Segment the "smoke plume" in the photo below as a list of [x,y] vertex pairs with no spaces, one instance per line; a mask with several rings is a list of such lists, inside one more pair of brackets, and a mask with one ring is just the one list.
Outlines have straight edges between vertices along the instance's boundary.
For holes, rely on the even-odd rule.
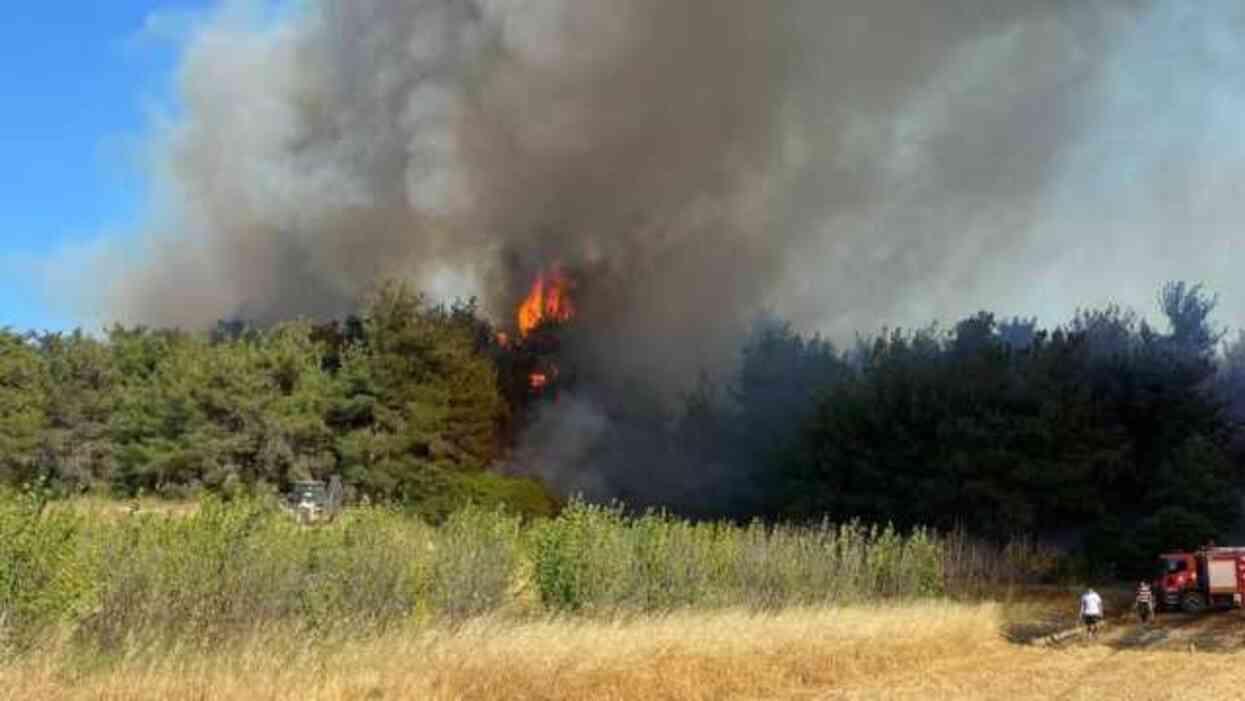
[[[988,308],[1055,315],[1108,297],[1146,307],[1160,281],[1190,275],[1232,295],[1223,253],[1234,237],[1224,210],[1245,137],[1187,142],[1196,123],[1228,134],[1232,119],[1200,119],[1239,103],[1240,13],[1234,4],[1149,1],[849,0],[318,0],[290,9],[233,1],[190,31],[178,80],[179,114],[158,131],[153,152],[159,194],[150,229],[92,277],[118,281],[106,299],[109,317],[199,327],[230,316],[263,321],[341,315],[381,276],[403,276],[434,292],[479,294],[488,313],[504,325],[539,270],[555,263],[577,275],[581,358],[610,381],[672,386],[730,364],[744,326],[765,309],[836,336]],[[1191,230],[1201,243],[1174,244],[1171,233]]]
[[1119,31],[1135,15],[1129,3],[853,2],[714,0],[408,0],[313,2],[275,17],[254,4],[232,3],[190,33],[179,78],[180,115],[159,132],[156,163],[164,197],[154,229],[129,254],[111,299],[112,316],[161,324],[204,325],[226,316],[261,320],[343,314],[379,276],[410,276],[427,287],[450,273],[483,296],[489,312],[505,320],[539,268],[558,261],[587,279],[579,301],[603,353],[626,346],[623,363],[636,373],[713,364],[743,323],[768,306],[805,321],[871,326],[914,291],[972,282],[964,257],[1004,256],[1028,236],[1039,195],[1096,105],[1098,75]]

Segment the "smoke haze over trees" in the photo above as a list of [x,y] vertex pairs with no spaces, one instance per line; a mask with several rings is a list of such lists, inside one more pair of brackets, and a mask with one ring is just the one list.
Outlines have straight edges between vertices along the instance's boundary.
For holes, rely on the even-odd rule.
[[418,290],[481,298],[483,312],[504,323],[539,268],[559,262],[593,282],[576,290],[589,333],[580,345],[597,370],[627,381],[654,376],[661,387],[731,363],[738,336],[763,308],[839,340],[880,325],[910,325],[999,306],[1057,321],[1078,305],[1114,299],[1139,307],[1166,278],[1200,279],[1225,292],[1225,311],[1240,315],[1243,293],[1230,265],[1239,198],[1232,189],[1245,145],[1231,108],[1245,101],[1231,77],[1245,67],[1237,3],[1140,0],[1072,2],[735,0],[438,0],[272,3],[230,1],[186,24],[175,106],[155,128],[148,148],[154,197],[145,231],[102,245],[82,296],[105,320],[207,328],[222,318],[274,321],[345,316],[379,277],[410,277]]
[[825,518],[956,528],[1003,540],[1023,533],[1083,548],[1096,571],[1141,576],[1159,549],[1189,548],[1240,533],[1242,487],[1245,482],[1245,425],[1242,421],[1241,340],[1220,346],[1224,333],[1211,318],[1217,301],[1198,286],[1166,285],[1157,301],[1166,322],[1157,328],[1117,305],[1080,310],[1069,323],[1047,330],[1023,318],[1003,322],[984,311],[945,329],[885,330],[844,352],[778,325],[761,326],[745,348],[740,371],[726,388],[694,393],[673,439],[692,463],[704,465],[715,478],[680,503],[694,512],[712,498],[734,517]]

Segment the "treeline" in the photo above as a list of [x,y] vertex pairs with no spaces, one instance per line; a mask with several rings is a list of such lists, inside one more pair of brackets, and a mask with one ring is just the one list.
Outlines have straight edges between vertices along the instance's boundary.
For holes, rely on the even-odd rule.
[[1023,532],[1081,549],[1095,570],[1131,576],[1148,569],[1160,549],[1193,547],[1231,534],[1241,519],[1241,484],[1245,473],[1245,337],[1226,346],[1211,317],[1216,301],[1199,287],[1174,282],[1158,297],[1167,328],[1155,328],[1131,312],[1115,306],[1079,312],[1069,323],[1047,331],[1031,320],[1001,320],[984,311],[949,328],[886,332],[842,353],[820,339],[803,337],[780,323],[760,327],[745,350],[740,375],[724,389],[707,387],[695,396],[682,433],[715,461],[734,462],[753,490],[740,493],[743,510],[783,518],[833,518],[963,529],[1000,540]]
[[[984,311],[947,328],[887,331],[844,350],[773,320],[762,322],[743,343],[738,373],[724,382],[705,381],[684,400],[676,420],[646,418],[635,438],[611,447],[613,459],[642,474],[678,476],[675,488],[621,497],[638,506],[658,505],[698,518],[894,523],[899,528],[957,529],[1001,542],[1022,534],[1078,548],[1095,569],[1133,575],[1163,548],[1189,547],[1231,536],[1239,524],[1245,461],[1245,336],[1228,344],[1212,318],[1216,300],[1198,287],[1173,282],[1160,292],[1161,329],[1117,306],[1084,310],[1054,329],[1039,328],[1034,320],[1000,319]],[[403,503],[438,520],[463,503],[504,504],[523,514],[550,514],[557,503],[538,482],[501,476],[489,469],[509,456],[528,403],[526,358],[502,346],[472,305],[434,306],[397,284],[382,287],[355,318],[339,324],[290,323],[263,330],[225,323],[209,334],[117,327],[101,339],[79,333],[34,336],[0,331],[0,484],[40,481],[65,494],[89,490],[182,497],[206,490],[228,495],[285,488],[292,480],[340,475],[354,498]]]
[[34,336],[0,331],[0,482],[19,484],[42,481],[59,492],[106,491],[122,496],[146,494],[177,498],[208,490],[228,495],[284,489],[291,481],[340,475],[354,498],[402,502],[436,518],[469,501],[479,504],[505,503],[520,513],[550,514],[554,504],[542,486],[532,481],[501,477],[487,470],[505,447],[511,407],[490,352],[492,333],[471,305],[434,306],[400,285],[390,284],[376,291],[358,318],[343,324],[286,323],[264,331],[224,322],[210,334],[116,327],[100,339],[80,332]]

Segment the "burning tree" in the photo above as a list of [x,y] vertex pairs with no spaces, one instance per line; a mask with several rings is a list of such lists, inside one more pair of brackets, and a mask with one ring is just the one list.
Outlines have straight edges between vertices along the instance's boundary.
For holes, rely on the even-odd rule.
[[571,278],[558,266],[554,266],[547,272],[542,271],[537,276],[528,295],[519,306],[517,313],[518,328],[521,336],[525,338],[538,331],[542,325],[568,322],[575,317],[575,308],[571,295],[573,284]]
[[557,264],[537,274],[526,297],[520,303],[516,311],[518,338],[513,340],[504,332],[498,335],[499,344],[511,353],[515,360],[512,365],[523,371],[525,386],[523,391],[534,397],[549,396],[556,399],[556,393],[562,373],[560,365],[555,359],[561,348],[561,340],[558,333],[559,327],[575,319],[576,308],[572,295],[574,279]]

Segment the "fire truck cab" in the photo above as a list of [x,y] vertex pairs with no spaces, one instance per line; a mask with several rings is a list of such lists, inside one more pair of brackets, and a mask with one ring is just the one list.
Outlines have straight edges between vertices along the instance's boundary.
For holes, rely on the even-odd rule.
[[1160,571],[1153,585],[1156,604],[1160,609],[1174,610],[1179,609],[1193,614],[1211,608],[1223,609],[1241,607],[1245,586],[1245,547],[1207,547],[1194,552],[1173,552],[1160,555]]

